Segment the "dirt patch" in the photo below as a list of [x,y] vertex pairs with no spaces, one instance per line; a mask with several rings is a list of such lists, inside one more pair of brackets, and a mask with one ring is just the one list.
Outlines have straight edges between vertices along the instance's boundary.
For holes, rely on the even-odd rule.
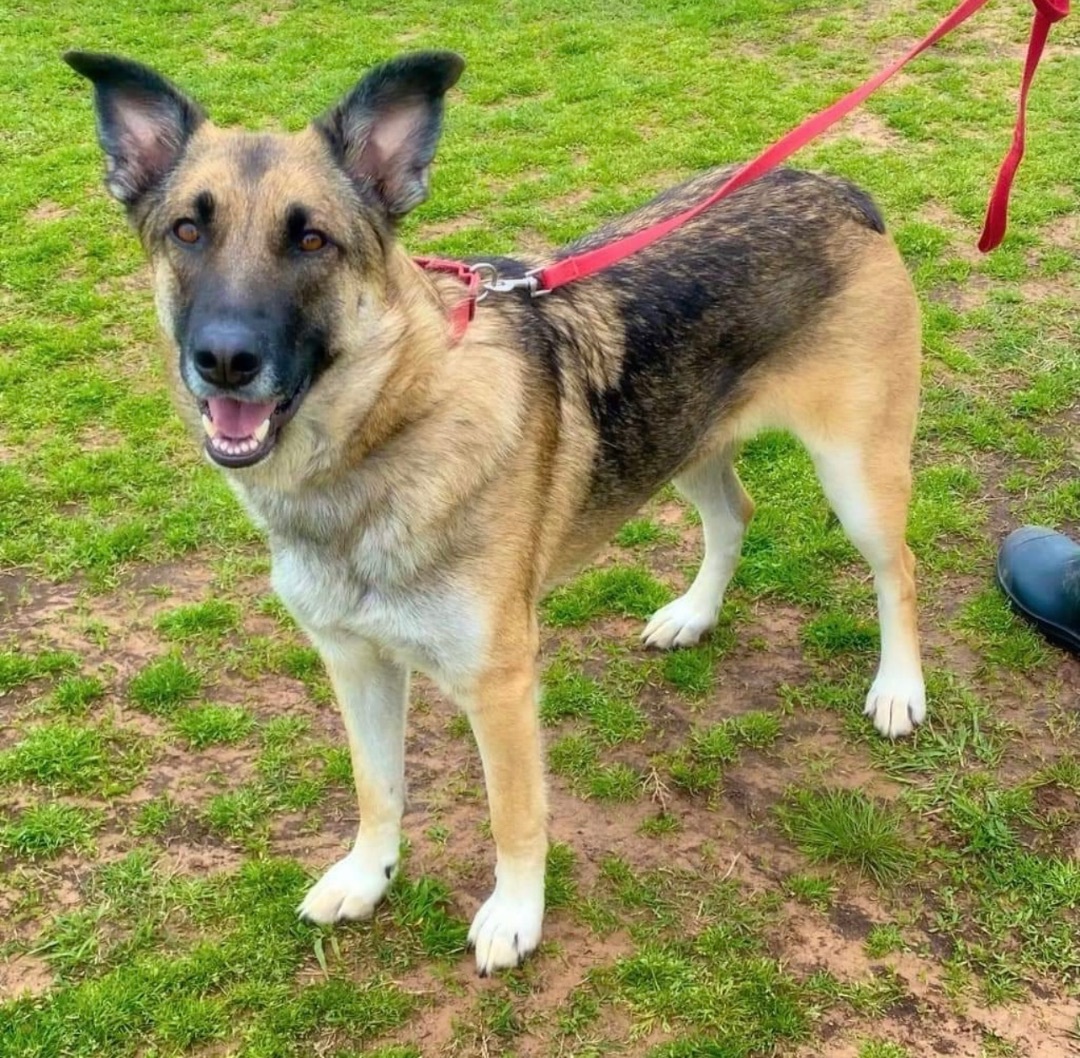
[[898,149],[910,150],[912,145],[901,135],[893,130],[878,116],[864,108],[860,108],[840,122],[820,138],[823,143],[842,138],[853,138],[859,141],[861,145],[875,151]]
[[53,983],[53,975],[45,961],[30,954],[20,954],[0,962],[0,1002],[14,999],[27,995],[36,996],[46,993]]
[[417,233],[417,239],[421,242],[432,241],[477,227],[481,222],[479,217],[473,214],[465,214],[458,217],[422,224]]
[[[1080,1011],[1080,1001],[1051,998],[1033,998],[1021,1005],[991,1008],[971,999],[961,1007],[949,1000],[939,965],[932,959],[908,950],[879,959],[868,958],[862,942],[869,927],[880,915],[880,909],[868,900],[858,899],[833,911],[828,918],[795,904],[789,904],[782,946],[795,973],[804,974],[825,970],[842,980],[865,980],[888,969],[902,984],[906,995],[880,1018],[853,1030],[832,1011],[816,1029],[816,1035],[842,1034],[825,1054],[857,1054],[856,1041],[872,1036],[902,1044],[914,1058],[953,1054],[961,1058],[983,1058],[986,1036],[992,1033],[1017,1046],[1017,1053],[1037,1058],[1074,1055],[1068,1036]],[[798,1053],[806,1055],[823,1052],[806,1049]]]
[[26,219],[35,224],[47,223],[61,219],[70,215],[72,211],[69,207],[65,207],[49,199],[44,199],[26,213]]

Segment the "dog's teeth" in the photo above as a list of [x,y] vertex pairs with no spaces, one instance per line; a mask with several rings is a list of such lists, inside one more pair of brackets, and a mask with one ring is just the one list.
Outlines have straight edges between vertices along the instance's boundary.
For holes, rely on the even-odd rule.
[[206,414],[202,414],[201,418],[202,424],[207,435],[211,439],[215,438],[217,433],[217,429],[211,418]]
[[268,416],[256,429],[253,434],[253,436],[257,444],[261,444],[266,438],[269,432],[270,426],[270,419]]

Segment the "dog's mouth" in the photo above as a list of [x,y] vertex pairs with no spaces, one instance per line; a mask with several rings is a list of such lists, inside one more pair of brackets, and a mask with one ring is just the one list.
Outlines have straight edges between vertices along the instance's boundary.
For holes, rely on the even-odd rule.
[[253,466],[267,457],[275,446],[282,428],[295,413],[307,389],[306,381],[291,397],[279,402],[252,402],[223,397],[212,397],[201,402],[202,423],[206,433],[205,450],[213,461],[224,467],[237,468]]

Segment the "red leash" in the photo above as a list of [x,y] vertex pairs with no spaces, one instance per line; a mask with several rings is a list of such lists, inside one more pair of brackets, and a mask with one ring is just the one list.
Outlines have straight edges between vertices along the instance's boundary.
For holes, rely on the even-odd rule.
[[[469,286],[466,298],[452,309],[455,340],[460,337],[473,314],[476,301],[488,294],[527,288],[533,296],[544,294],[573,281],[588,277],[652,244],[764,174],[842,119],[904,66],[982,8],[988,0],[963,0],[928,36],[897,61],[824,110],[808,119],[741,168],[708,198],[684,212],[591,251],[569,257],[517,279],[499,279],[492,265],[467,266],[456,262],[416,259],[422,268],[458,273]],[[1005,233],[1009,192],[1024,151],[1025,119],[1028,93],[1052,24],[1069,14],[1069,0],[1032,0],[1035,10],[1021,87],[1017,117],[1012,145],[1001,166],[989,203],[979,247],[985,253],[999,245]],[[475,294],[481,285],[484,292]]]
[[1014,176],[1024,154],[1027,100],[1030,87],[1052,24],[1069,15],[1069,0],[1033,0],[1036,11],[1033,19],[1019,97],[1018,114],[1011,147],[1001,166],[989,202],[982,234],[978,245],[979,251],[988,252],[999,245],[1006,231],[1008,200]]

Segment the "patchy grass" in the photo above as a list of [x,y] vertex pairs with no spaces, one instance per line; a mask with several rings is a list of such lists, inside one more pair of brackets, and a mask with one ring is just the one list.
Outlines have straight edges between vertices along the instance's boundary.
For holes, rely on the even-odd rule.
[[253,721],[250,715],[241,707],[208,704],[190,708],[176,715],[173,720],[175,728],[193,748],[199,749],[210,745],[235,743],[244,739],[253,729]]
[[29,807],[9,822],[0,825],[0,848],[29,860],[46,859],[67,851],[87,852],[92,848],[92,836],[101,823],[100,814],[74,805],[52,802]]
[[117,728],[88,726],[60,721],[35,726],[11,749],[0,755],[0,784],[18,782],[38,785],[60,793],[96,792],[102,796],[125,792],[133,787],[143,774],[148,753],[142,739],[132,732]]
[[791,790],[776,811],[783,830],[811,862],[833,862],[850,866],[881,884],[894,883],[908,876],[916,862],[916,856],[902,832],[898,814],[857,790]]
[[[465,945],[468,919],[489,890],[493,863],[480,762],[466,724],[423,679],[415,682],[408,744],[410,807],[399,875],[372,921],[326,930],[302,925],[293,913],[311,879],[346,851],[357,824],[348,750],[322,664],[268,588],[265,542],[180,428],[167,399],[147,276],[135,238],[102,189],[87,89],[56,58],[69,46],[126,52],[158,65],[205,102],[217,121],[298,128],[347,88],[367,64],[408,48],[456,47],[470,64],[450,103],[430,200],[400,227],[415,252],[483,256],[571,240],[700,168],[745,158],[908,46],[946,12],[947,2],[809,5],[792,0],[521,4],[293,5],[273,0],[184,7],[183,27],[153,7],[63,0],[0,22],[0,225],[0,601],[0,903],[7,928],[0,944],[0,1053],[18,1058],[176,1058],[455,1054],[752,1058],[836,1051],[865,1058],[914,1058],[920,1044],[993,1056],[1057,1053],[1078,1023],[1080,770],[1072,693],[1079,671],[1011,614],[991,583],[995,544],[1016,523],[1080,527],[1080,476],[1075,458],[1078,154],[1074,126],[1080,65],[1072,22],[1056,25],[1032,96],[1028,151],[1016,183],[1008,240],[987,258],[972,253],[990,180],[1008,138],[1030,5],[990,5],[797,161],[854,179],[877,199],[912,272],[924,315],[923,393],[908,536],[918,564],[930,716],[910,740],[879,740],[860,711],[878,653],[872,580],[824,500],[808,456],[787,436],[769,432],[744,447],[738,471],[758,506],[717,629],[697,648],[661,656],[639,648],[639,623],[689,584],[700,556],[700,518],[669,488],[618,531],[609,557],[553,594],[543,606],[544,722],[553,813],[544,946],[525,966],[476,988]],[[918,959],[919,995],[890,967]],[[847,910],[868,905],[868,923],[842,928]],[[875,960],[873,973],[852,973],[850,952]]]
[[128,696],[137,707],[153,715],[168,715],[174,713],[184,702],[197,696],[202,684],[201,677],[178,656],[168,655],[152,662],[132,679],[128,687]]

